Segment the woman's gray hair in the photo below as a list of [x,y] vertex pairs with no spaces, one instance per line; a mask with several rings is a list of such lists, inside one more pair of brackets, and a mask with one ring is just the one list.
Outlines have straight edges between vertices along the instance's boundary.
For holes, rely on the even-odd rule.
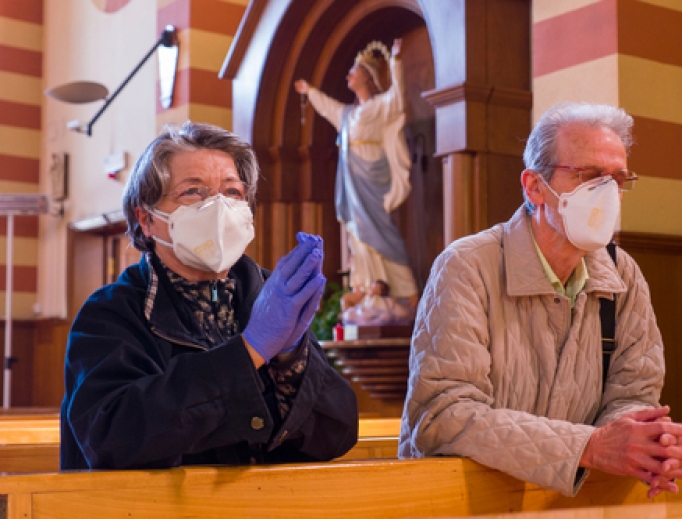
[[136,162],[128,179],[123,193],[123,208],[127,222],[127,234],[135,248],[143,252],[153,250],[154,242],[145,236],[135,214],[136,206],[148,210],[155,208],[170,186],[170,162],[175,155],[182,152],[206,149],[223,151],[232,157],[240,179],[245,183],[247,198],[253,210],[255,201],[259,171],[257,160],[251,146],[236,135],[217,126],[188,121],[181,125],[166,125],[159,136],[147,147]]
[[[547,183],[551,180],[554,170],[550,165],[558,164],[558,160],[556,146],[557,136],[560,130],[566,126],[573,125],[594,128],[607,128],[614,132],[620,139],[628,155],[633,141],[632,134],[633,118],[622,109],[609,105],[569,102],[556,105],[548,110],[542,115],[533,129],[527,141],[523,156],[525,168],[540,173]],[[535,207],[527,198],[524,192],[526,210],[530,214],[534,213]]]

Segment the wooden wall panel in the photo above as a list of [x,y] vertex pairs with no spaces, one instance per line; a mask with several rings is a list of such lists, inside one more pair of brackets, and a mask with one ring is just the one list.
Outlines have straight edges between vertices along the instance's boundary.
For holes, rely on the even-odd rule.
[[[42,407],[55,408],[60,405],[64,393],[63,372],[64,356],[68,331],[70,327],[70,321],[58,320],[47,320],[43,321],[15,321],[12,325],[12,357],[16,359],[12,366],[11,377],[11,407]],[[4,353],[5,323],[0,323],[0,347]],[[4,383],[0,387],[0,398],[2,398]],[[0,378],[4,381],[4,368]]]
[[32,395],[31,406],[59,408],[64,392],[64,372],[63,368],[68,334],[71,322],[64,320],[48,320],[36,322],[35,341],[32,371]]
[[[16,359],[12,366],[11,375],[11,406],[33,406],[33,376],[32,372],[34,357],[35,326],[33,321],[13,321],[12,326],[12,358]],[[3,321],[0,325],[0,343],[3,353],[5,346],[5,325]],[[2,374],[0,378],[3,382],[0,392],[4,396],[4,363],[2,363]]]
[[671,406],[673,419],[678,422],[682,422],[682,359],[682,334],[680,330],[680,317],[682,313],[682,301],[679,296],[682,292],[682,237],[640,233],[620,233],[617,237],[618,244],[637,261],[650,287],[652,302],[665,347],[666,371],[666,379],[661,402]]

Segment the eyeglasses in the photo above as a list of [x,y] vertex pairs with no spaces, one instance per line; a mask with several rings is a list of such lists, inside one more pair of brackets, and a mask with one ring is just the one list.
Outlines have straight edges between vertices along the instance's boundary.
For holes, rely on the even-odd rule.
[[184,186],[180,189],[174,190],[162,196],[171,198],[175,202],[181,205],[191,205],[195,203],[203,201],[214,193],[219,193],[226,197],[234,200],[243,201],[247,199],[247,190],[246,185],[243,181],[234,180],[222,183],[219,189],[211,188],[202,184],[195,184]]
[[597,178],[609,176],[615,180],[620,191],[629,191],[633,189],[638,177],[636,173],[626,169],[617,170],[612,172],[607,172],[594,167],[577,167],[561,165],[549,165],[550,168],[561,169],[572,171],[576,173],[581,183],[588,182]]

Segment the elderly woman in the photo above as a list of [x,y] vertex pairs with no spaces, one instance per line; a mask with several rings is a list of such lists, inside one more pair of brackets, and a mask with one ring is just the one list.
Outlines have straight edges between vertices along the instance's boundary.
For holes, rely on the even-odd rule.
[[146,148],[129,177],[123,201],[131,243],[143,253],[140,263],[125,270],[117,281],[96,291],[84,304],[70,330],[65,367],[66,390],[61,413],[61,469],[106,469],[161,468],[183,465],[265,463],[331,459],[345,453],[357,440],[357,415],[355,395],[347,383],[330,367],[313,334],[308,329],[324,288],[322,241],[319,237],[298,233],[299,244],[269,273],[243,254],[254,235],[252,209],[258,176],[257,162],[251,148],[234,134],[217,127],[187,122],[181,127],[168,127]]
[[[391,297],[405,299],[415,308],[418,300],[418,290],[410,267],[404,241],[390,214],[406,199],[410,191],[409,173],[410,165],[409,153],[402,131],[405,120],[402,71],[400,59],[402,40],[396,38],[390,55],[384,45],[373,41],[357,57],[347,76],[348,88],[356,94],[357,102],[353,105],[346,105],[325,95],[302,79],[295,81],[294,88],[300,95],[307,95],[314,109],[338,130],[340,147],[335,188],[335,204],[337,217],[346,227],[351,254],[350,283],[354,290],[347,298],[351,304],[359,303],[376,279],[386,280],[391,288]],[[391,85],[385,92],[380,77],[382,59],[375,57],[375,50],[381,50],[384,60],[390,63]]]

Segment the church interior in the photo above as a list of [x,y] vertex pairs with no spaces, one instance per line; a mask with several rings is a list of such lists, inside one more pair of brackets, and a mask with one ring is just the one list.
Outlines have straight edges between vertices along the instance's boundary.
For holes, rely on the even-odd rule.
[[[154,0],[0,0],[0,194],[47,199],[47,207],[23,212],[0,208],[0,314],[5,356],[2,394],[6,406],[25,412],[33,449],[14,462],[0,452],[0,474],[18,466],[54,469],[57,445],[50,413],[59,409],[64,393],[63,368],[68,332],[79,308],[94,290],[115,280],[128,265],[139,262],[139,252],[130,247],[120,200],[132,165],[165,124],[189,120],[217,125],[234,132],[253,146],[260,166],[254,239],[245,252],[268,270],[295,245],[297,231],[321,235],[325,242],[324,276],[342,286],[349,259],[333,206],[337,155],[336,132],[293,88],[300,77],[345,103],[354,100],[344,80],[356,54],[369,42],[402,38],[406,113],[405,134],[412,159],[410,196],[392,215],[404,238],[418,289],[424,289],[433,261],[450,242],[507,220],[523,201],[519,180],[526,137],[544,110],[562,101],[583,101],[620,106],[634,117],[634,142],[627,166],[640,177],[636,189],[624,195],[615,241],[637,261],[646,279],[665,347],[666,375],[661,402],[670,406],[673,420],[682,422],[682,339],[677,329],[682,307],[675,294],[682,292],[682,47],[682,3],[678,0]],[[643,507],[674,518],[672,496],[644,503],[640,483],[627,484],[599,474],[574,501],[462,460],[430,459],[406,469],[378,461],[393,458],[406,384],[409,340],[401,336],[375,358],[353,371],[353,354],[339,365],[356,392],[367,438],[353,456],[373,460],[361,466],[322,467],[315,481],[301,476],[299,504],[276,510],[291,475],[267,473],[268,469],[169,472],[151,480],[147,474],[57,483],[28,476],[0,489],[0,517],[86,517],[118,502],[139,499],[141,516],[180,517],[179,512],[217,518],[229,507],[239,517],[318,517],[320,506],[363,517],[543,517],[541,510],[595,506],[628,517],[646,517]],[[45,93],[73,82],[100,83],[107,89],[93,101],[73,103]],[[362,379],[364,365],[380,366],[375,372],[395,384],[388,390],[368,390]],[[171,25],[178,58],[162,67],[160,38]],[[259,481],[265,481],[269,497],[260,503]],[[330,346],[330,362],[345,353]],[[11,437],[17,423],[0,426]],[[185,498],[173,498],[172,488],[182,488]],[[211,495],[214,505],[204,509],[203,499]],[[113,487],[117,498],[102,497]],[[51,439],[38,447],[39,437]]]

